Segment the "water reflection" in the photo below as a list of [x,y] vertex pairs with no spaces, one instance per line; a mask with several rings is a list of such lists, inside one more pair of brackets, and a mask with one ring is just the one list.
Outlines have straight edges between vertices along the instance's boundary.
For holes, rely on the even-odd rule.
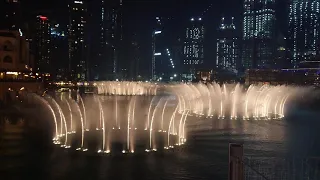
[[[198,125],[197,127],[204,126],[203,130],[199,130],[189,133],[189,141],[185,148],[173,153],[130,156],[119,156],[109,157],[91,156],[65,152],[64,149],[51,147],[47,148],[46,138],[41,139],[42,136],[46,136],[45,132],[36,130],[30,126],[30,120],[19,117],[4,116],[0,118],[1,137],[0,152],[0,173],[3,179],[20,179],[24,178],[33,179],[137,179],[141,180],[148,179],[227,179],[228,147],[228,142],[239,142],[244,143],[246,156],[264,159],[271,157],[283,157],[290,156],[301,157],[319,156],[320,148],[316,139],[320,134],[317,128],[320,122],[316,121],[320,113],[307,111],[295,111],[285,119],[281,121],[236,121],[218,120]],[[51,144],[50,140],[47,141]]]

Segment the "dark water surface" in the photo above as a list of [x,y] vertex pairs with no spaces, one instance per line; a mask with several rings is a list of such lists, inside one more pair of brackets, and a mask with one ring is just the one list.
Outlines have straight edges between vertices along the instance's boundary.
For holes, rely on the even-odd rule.
[[[136,156],[123,156],[103,157],[99,156],[78,154],[73,152],[66,152],[62,149],[54,148],[43,143],[46,139],[39,134],[32,132],[18,132],[16,137],[0,139],[0,154],[0,179],[53,179],[57,180],[72,179],[78,180],[83,179],[103,179],[128,180],[132,179],[143,180],[151,179],[184,180],[198,180],[227,179],[228,167],[228,144],[231,142],[237,142],[244,143],[246,158],[266,159],[271,158],[299,157],[303,158],[320,157],[320,131],[318,130],[320,126],[320,117],[318,112],[314,112],[301,110],[293,110],[285,119],[278,121],[215,121],[206,120],[197,129],[191,128],[186,146],[174,152],[166,153],[147,154]],[[2,137],[5,136],[4,129],[1,129]],[[23,149],[23,152],[14,151],[18,149]]]

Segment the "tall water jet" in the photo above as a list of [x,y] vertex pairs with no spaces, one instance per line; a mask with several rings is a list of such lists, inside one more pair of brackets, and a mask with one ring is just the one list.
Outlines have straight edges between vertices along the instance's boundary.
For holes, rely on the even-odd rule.
[[187,111],[183,121],[183,126],[182,131],[183,129],[182,133],[182,137],[184,140],[184,142],[186,138],[185,129],[185,124],[190,111]]
[[55,134],[53,140],[56,141],[58,140],[59,132],[58,134],[58,129],[57,118],[55,113],[53,109],[49,103],[48,101],[43,98],[42,98],[37,95],[35,96],[38,100],[39,98],[41,102],[47,106],[45,107],[48,107],[53,117],[55,129]]
[[178,109],[178,105],[177,105],[172,115],[170,120],[168,129],[167,134],[167,144],[169,148],[170,146],[170,133],[172,132],[170,132],[172,124],[172,123],[174,120],[176,113]]
[[78,92],[78,98],[79,98],[82,105],[83,110],[83,114],[84,126],[87,130],[88,128],[86,117],[86,110],[85,105],[82,98],[80,94]]
[[244,112],[245,110],[245,114],[244,118],[249,119],[248,105],[251,97],[250,94],[251,96],[251,91],[253,91],[254,87],[253,85],[250,85],[246,93],[245,102],[245,108]]
[[108,152],[109,150],[110,149],[106,149],[106,129],[105,125],[104,112],[101,102],[99,97],[97,98],[100,111],[100,116],[102,120],[102,151],[104,152]]
[[135,149],[134,150],[135,144],[134,145],[135,140],[135,130],[137,130],[137,128],[135,126],[135,115],[136,101],[136,97],[134,97],[133,100],[132,114],[131,121],[131,134],[130,139],[131,137],[130,144],[130,152],[133,153]]
[[281,115],[280,113],[280,117],[284,117],[284,107],[290,95],[289,93],[288,95],[284,96],[282,103],[281,102],[281,106],[280,109],[281,107],[280,111]]
[[49,97],[56,109],[58,109],[58,112],[60,120],[60,135],[63,135],[63,126],[62,123],[63,125],[63,120],[61,111],[60,111],[56,102],[57,101],[52,101],[54,100],[50,97]]
[[120,128],[120,123],[118,121],[118,98],[116,94],[115,101],[115,116],[116,126],[119,130]]
[[[149,146],[151,150],[152,148],[152,137],[153,126],[154,118],[156,111],[161,103],[161,101],[164,99],[161,98],[158,102],[153,112],[150,126],[149,133],[150,133],[149,136],[150,141],[149,142]],[[154,150],[156,147],[153,148]]]
[[73,120],[72,111],[69,101],[68,103],[68,99],[65,99],[65,101],[67,105],[69,111],[70,121],[70,127],[69,131],[72,132],[74,131],[73,126]]
[[127,150],[130,151],[130,125],[131,111],[132,102],[133,102],[131,98],[128,109],[127,122]]
[[180,142],[182,135],[182,130],[183,126],[184,116],[186,115],[186,111],[182,111],[184,112],[181,114],[180,122],[179,120],[178,134],[178,140],[180,146]]
[[[48,96],[54,104],[58,110],[60,118],[60,123],[61,131],[60,136],[65,136],[65,141],[63,146],[66,147],[67,147],[68,133],[66,121],[63,113],[60,107],[56,101],[52,98],[49,96]],[[63,133],[63,126],[64,124],[65,133]]]
[[68,132],[67,128],[68,130],[66,120],[63,112],[61,108],[59,107],[61,106],[58,106],[60,113],[61,111],[63,122],[64,122],[65,134],[65,139],[64,146],[66,147],[70,147],[66,144],[68,143]]
[[154,96],[151,101],[149,106],[147,118],[147,122],[145,128],[146,131],[150,125],[150,116],[153,102],[155,98],[155,96]]
[[237,108],[236,104],[237,106],[238,94],[239,84],[237,84],[233,92],[232,103],[232,110],[231,119],[237,119]]
[[75,103],[77,107],[78,112],[80,117],[81,129],[81,147],[79,148],[83,148],[84,146],[84,131],[85,131],[84,127],[84,123],[82,114],[79,106],[78,103]]
[[165,102],[165,104],[164,104],[162,113],[161,118],[161,131],[164,131],[163,126],[164,128],[164,116],[168,101],[168,98]]

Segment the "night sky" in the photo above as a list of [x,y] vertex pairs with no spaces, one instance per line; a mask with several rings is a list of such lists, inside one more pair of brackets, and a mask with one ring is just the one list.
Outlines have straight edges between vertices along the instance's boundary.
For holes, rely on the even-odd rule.
[[[243,7],[243,0],[123,0],[124,8],[124,21],[126,32],[130,34],[136,34],[138,42],[141,47],[141,51],[145,53],[141,54],[142,69],[148,68],[151,57],[151,35],[156,16],[169,17],[174,19],[173,27],[169,27],[175,31],[176,36],[184,36],[184,29],[192,16],[198,17],[201,16],[204,20],[204,24],[206,28],[206,39],[209,43],[209,49],[211,45],[213,50],[206,53],[207,64],[210,65],[215,61],[215,54],[216,30],[218,27],[222,16],[226,17],[226,21],[234,15],[236,27],[238,30],[238,36],[241,37],[241,26]],[[62,23],[67,23],[67,14],[63,13],[66,9],[67,5],[67,0],[24,0],[25,6],[28,12],[33,12],[36,14],[44,12],[55,16],[53,18]],[[277,33],[285,34],[287,11],[286,4],[290,0],[278,0],[277,13]]]

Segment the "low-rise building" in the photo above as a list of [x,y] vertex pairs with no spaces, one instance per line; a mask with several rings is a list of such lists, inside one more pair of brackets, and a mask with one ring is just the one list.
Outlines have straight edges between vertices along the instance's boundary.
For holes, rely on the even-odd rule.
[[0,101],[6,101],[10,98],[11,99],[17,96],[17,92],[22,91],[26,91],[37,92],[43,89],[42,81],[47,77],[51,75],[47,74],[39,74],[34,71],[34,63],[33,56],[30,52],[29,48],[29,44],[26,40],[21,31],[0,31]]

